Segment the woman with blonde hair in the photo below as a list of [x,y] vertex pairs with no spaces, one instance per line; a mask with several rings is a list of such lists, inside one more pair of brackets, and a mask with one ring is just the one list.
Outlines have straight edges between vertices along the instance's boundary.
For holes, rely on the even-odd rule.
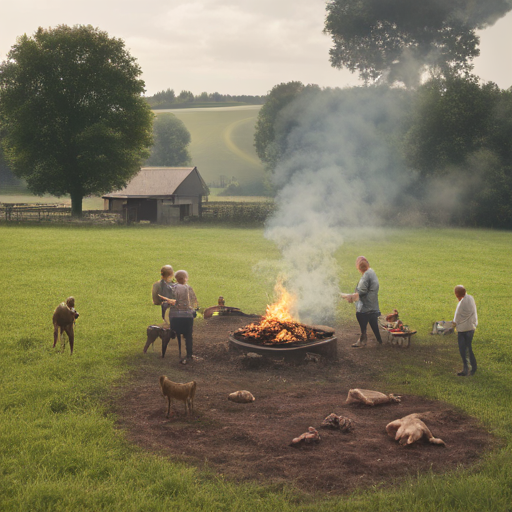
[[353,294],[343,294],[342,297],[349,302],[356,302],[356,317],[360,326],[361,333],[357,342],[352,345],[352,347],[361,347],[366,345],[367,341],[367,325],[369,324],[379,344],[382,344],[382,339],[379,330],[378,318],[380,314],[378,299],[379,282],[375,272],[370,266],[368,260],[363,256],[359,256],[356,260],[356,267],[361,274],[359,282]]

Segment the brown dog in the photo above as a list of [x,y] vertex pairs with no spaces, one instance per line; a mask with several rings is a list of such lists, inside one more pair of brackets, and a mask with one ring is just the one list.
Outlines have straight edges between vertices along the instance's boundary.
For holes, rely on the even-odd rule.
[[74,308],[75,304],[74,297],[68,297],[65,303],[63,302],[56,307],[53,315],[54,337],[53,349],[56,346],[57,342],[60,338],[62,332],[66,332],[69,342],[71,355],[72,355],[74,346],[74,324],[79,315]]

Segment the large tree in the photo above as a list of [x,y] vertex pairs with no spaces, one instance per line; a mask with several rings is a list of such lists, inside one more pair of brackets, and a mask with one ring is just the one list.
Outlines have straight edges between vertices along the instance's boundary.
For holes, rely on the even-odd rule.
[[479,41],[475,31],[493,23],[512,8],[508,0],[489,0],[483,1],[463,0],[331,0],[327,4],[327,13],[324,32],[331,35],[333,43],[330,53],[330,60],[333,67],[340,68],[344,67],[353,72],[357,71],[362,79],[366,82],[382,77],[390,83],[401,82],[412,87],[418,83],[421,75],[426,69],[431,69],[444,76],[471,71],[473,58],[479,55],[478,45]]
[[177,167],[189,165],[191,161],[191,157],[187,147],[191,141],[191,136],[184,123],[171,113],[163,113],[157,115],[154,121],[153,128],[154,145],[151,150],[151,154],[145,165],[152,166],[170,166]]
[[106,193],[123,187],[137,172],[151,142],[152,112],[142,96],[145,86],[140,77],[141,69],[125,48],[124,42],[90,26],[61,26],[54,29],[39,28],[32,38],[24,35],[19,38],[0,67],[0,123],[3,147],[7,158],[16,176],[25,179],[30,190],[36,194],[71,195],[73,215],[80,216],[82,211],[82,197],[89,195]]
[[451,202],[459,201],[452,219],[459,224],[512,228],[512,205],[510,200],[512,193],[512,90],[502,91],[493,83],[480,84],[475,77],[469,78],[453,77],[448,79],[433,79],[422,85],[416,92],[410,115],[409,128],[405,137],[403,147],[408,166],[417,172],[424,184],[433,184],[425,191],[438,190],[442,197],[443,185],[451,191]]
[[255,132],[254,140],[254,144],[257,154],[260,159],[268,168],[272,169],[275,164],[275,160],[276,156],[273,150],[273,143],[275,139],[275,124],[282,109],[296,98],[304,89],[304,85],[298,81],[278,84],[272,88],[268,95],[265,103],[260,110],[258,115]]

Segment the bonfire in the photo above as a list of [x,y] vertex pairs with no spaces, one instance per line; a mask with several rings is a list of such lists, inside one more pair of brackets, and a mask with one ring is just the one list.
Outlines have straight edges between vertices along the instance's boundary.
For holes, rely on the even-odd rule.
[[235,331],[234,337],[240,340],[263,345],[277,345],[293,343],[299,343],[322,339],[331,335],[320,329],[300,323],[299,321],[295,320],[291,312],[295,310],[296,298],[285,289],[279,282],[276,286],[276,291],[279,298],[275,303],[267,306],[265,314],[259,322],[252,323]]

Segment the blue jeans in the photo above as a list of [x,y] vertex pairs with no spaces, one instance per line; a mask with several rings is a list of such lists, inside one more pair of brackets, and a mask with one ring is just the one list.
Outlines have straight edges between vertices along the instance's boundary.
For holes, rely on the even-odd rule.
[[474,374],[477,369],[477,363],[472,348],[472,341],[475,330],[470,330],[472,331],[458,332],[458,342],[459,350],[463,363],[463,372],[467,374],[469,373],[469,366],[471,366],[471,373]]

